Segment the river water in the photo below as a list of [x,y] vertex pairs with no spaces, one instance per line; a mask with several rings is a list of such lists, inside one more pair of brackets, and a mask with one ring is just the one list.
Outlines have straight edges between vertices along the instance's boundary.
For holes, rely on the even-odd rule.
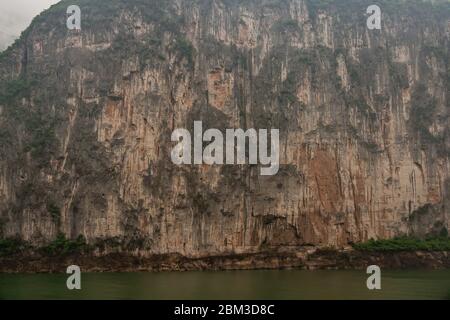
[[377,291],[369,291],[366,286],[367,275],[362,271],[322,271],[280,270],[278,271],[245,271],[199,272],[125,273],[83,273],[81,279],[82,289],[78,291],[69,291],[66,287],[67,276],[63,274],[50,274],[18,275],[0,274],[0,299],[174,299],[178,300],[191,299],[450,299],[450,270],[426,271],[417,270],[409,271],[382,271],[381,280],[382,289]]

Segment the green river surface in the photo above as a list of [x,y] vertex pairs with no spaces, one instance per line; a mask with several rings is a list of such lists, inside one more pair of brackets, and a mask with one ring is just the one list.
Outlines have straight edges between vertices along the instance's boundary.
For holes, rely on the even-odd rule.
[[373,291],[367,289],[366,282],[368,275],[364,271],[308,271],[300,270],[256,271],[193,272],[129,273],[82,273],[81,280],[82,290],[69,291],[66,286],[66,280],[69,275],[61,274],[0,274],[0,299],[158,299],[193,300],[198,299],[214,300],[219,299],[287,299],[291,300],[310,299],[450,299],[450,270],[440,270],[382,271],[381,278],[382,289]]

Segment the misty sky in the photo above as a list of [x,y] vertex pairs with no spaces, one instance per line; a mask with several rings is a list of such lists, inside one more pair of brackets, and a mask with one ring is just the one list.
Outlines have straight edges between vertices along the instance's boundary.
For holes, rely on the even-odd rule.
[[4,49],[13,42],[20,34],[31,22],[33,18],[41,12],[60,0],[0,0],[0,50]]

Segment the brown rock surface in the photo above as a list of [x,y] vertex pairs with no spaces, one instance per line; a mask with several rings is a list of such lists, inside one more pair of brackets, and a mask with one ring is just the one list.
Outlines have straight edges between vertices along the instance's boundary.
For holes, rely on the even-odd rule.
[[[19,237],[38,246],[50,241],[61,231],[71,239],[83,234],[89,243],[114,242],[101,253],[126,252],[132,255],[177,254],[191,258],[261,252],[266,245],[279,247],[309,245],[343,246],[373,238],[388,238],[403,234],[417,235],[438,234],[450,228],[449,40],[450,34],[448,4],[401,4],[401,11],[387,4],[383,9],[383,31],[367,30],[365,18],[366,1],[352,1],[348,8],[333,4],[324,8],[303,0],[275,1],[148,1],[126,1],[96,1],[80,1],[84,21],[79,34],[65,28],[65,1],[39,16],[14,46],[0,57],[0,236]],[[259,176],[259,168],[247,166],[174,166],[170,159],[172,129],[193,128],[193,120],[202,120],[205,128],[280,128],[281,171],[274,177]]]

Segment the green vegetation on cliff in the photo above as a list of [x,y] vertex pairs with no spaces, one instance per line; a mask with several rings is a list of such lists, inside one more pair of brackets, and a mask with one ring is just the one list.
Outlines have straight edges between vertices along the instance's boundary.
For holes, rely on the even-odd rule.
[[67,239],[63,233],[59,233],[55,240],[44,246],[39,248],[33,247],[27,242],[17,238],[12,238],[0,239],[0,257],[4,256],[8,256],[20,253],[29,249],[37,251],[47,256],[51,256],[69,254],[86,252],[89,248],[84,237],[80,235],[80,236],[73,240]]
[[25,246],[24,242],[18,239],[11,238],[9,239],[0,239],[0,257],[5,256],[11,255],[16,253],[19,252],[25,248]]
[[28,91],[30,87],[30,82],[22,78],[11,80],[0,83],[0,104],[10,104],[13,100],[24,96]]
[[86,250],[87,246],[85,238],[81,235],[74,240],[67,239],[63,233],[60,233],[55,240],[46,246],[40,249],[45,253],[49,255],[55,255],[75,253],[81,252]]
[[353,246],[356,250],[363,251],[381,252],[392,251],[392,252],[399,251],[450,251],[450,238],[448,237],[429,238],[425,239],[420,239],[409,237],[398,237],[398,238],[383,240],[374,240],[372,239],[367,242],[363,243],[355,244]]

